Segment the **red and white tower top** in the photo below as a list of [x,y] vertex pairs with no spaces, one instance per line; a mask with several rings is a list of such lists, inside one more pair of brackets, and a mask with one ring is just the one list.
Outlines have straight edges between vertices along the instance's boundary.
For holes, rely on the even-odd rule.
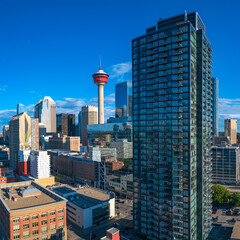
[[109,74],[105,73],[100,66],[99,71],[92,75],[94,82],[98,87],[98,123],[100,124],[104,124],[104,86],[108,81]]
[[98,71],[99,72],[97,72],[94,74],[92,76],[94,80],[94,83],[97,85],[105,85],[108,81],[109,74],[105,73],[102,69],[101,66]]

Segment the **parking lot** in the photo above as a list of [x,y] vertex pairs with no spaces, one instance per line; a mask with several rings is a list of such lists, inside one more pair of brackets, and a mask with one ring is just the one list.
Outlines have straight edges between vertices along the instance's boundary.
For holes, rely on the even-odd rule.
[[236,215],[232,214],[233,215],[227,215],[226,213],[227,209],[218,209],[216,214],[212,214],[213,220],[217,218],[215,217],[218,217],[218,219],[212,222],[219,224],[220,224],[224,227],[233,227],[233,226],[235,222],[235,221],[239,220],[240,222],[240,214]]

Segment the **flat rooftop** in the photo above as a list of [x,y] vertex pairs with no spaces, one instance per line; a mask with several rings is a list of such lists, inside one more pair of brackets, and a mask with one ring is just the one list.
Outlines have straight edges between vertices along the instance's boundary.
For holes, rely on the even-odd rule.
[[240,221],[236,221],[232,232],[231,239],[240,239]]
[[[27,182],[12,183],[6,184],[1,184],[4,186],[0,186],[0,200],[1,200],[7,205],[10,210],[17,210],[34,207],[40,206],[57,202],[64,201],[65,199],[59,196],[34,182],[29,182],[31,183]],[[11,198],[9,198],[10,195],[14,196],[15,201]]]
[[68,186],[54,188],[54,192],[55,190],[57,194],[61,195],[74,192],[76,193],[73,198],[72,196],[68,198],[69,201],[81,208],[84,209],[100,204],[112,198],[112,196],[111,195],[100,190],[92,187],[87,186],[83,186],[78,188],[75,188],[71,186],[67,185]]

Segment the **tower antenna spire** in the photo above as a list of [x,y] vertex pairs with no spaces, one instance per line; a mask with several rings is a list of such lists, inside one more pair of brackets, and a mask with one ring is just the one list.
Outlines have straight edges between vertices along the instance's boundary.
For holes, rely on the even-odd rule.
[[100,70],[101,68],[101,54],[100,56]]

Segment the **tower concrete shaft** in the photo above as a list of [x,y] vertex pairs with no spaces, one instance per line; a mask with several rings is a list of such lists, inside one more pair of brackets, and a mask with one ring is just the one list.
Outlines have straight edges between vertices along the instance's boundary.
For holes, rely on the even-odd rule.
[[98,124],[104,124],[104,85],[100,84],[98,86]]

